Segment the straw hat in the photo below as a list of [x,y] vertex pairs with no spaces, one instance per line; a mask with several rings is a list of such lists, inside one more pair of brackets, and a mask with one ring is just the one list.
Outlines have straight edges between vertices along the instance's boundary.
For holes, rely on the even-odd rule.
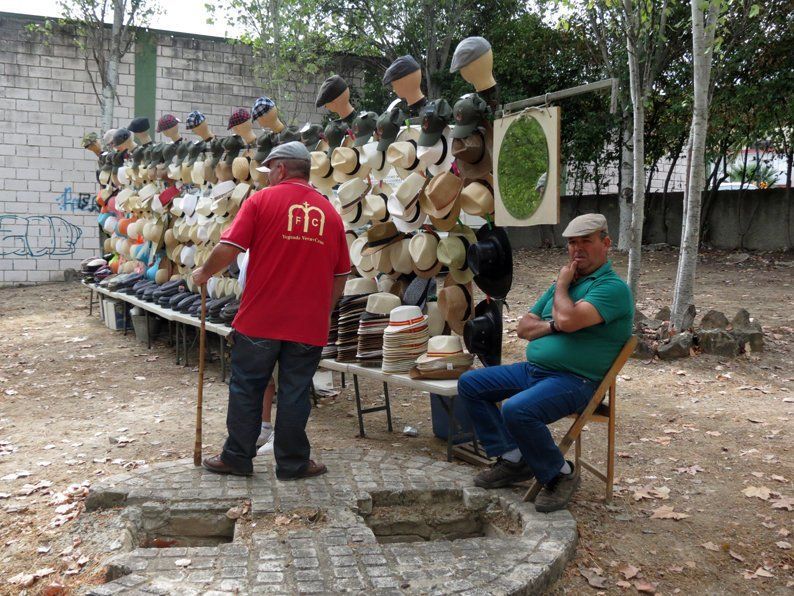
[[438,335],[429,339],[428,343],[427,352],[421,356],[416,360],[417,364],[443,363],[449,363],[455,366],[470,366],[473,362],[473,356],[464,352],[462,337],[455,335]]
[[340,215],[347,228],[361,227],[368,222],[365,216],[362,202],[358,200],[353,206],[348,209],[340,211]]
[[461,193],[460,198],[461,209],[468,214],[476,216],[483,217],[487,214],[493,214],[494,210],[493,179],[492,175],[488,174],[486,176],[471,182],[465,185]]
[[426,325],[427,316],[423,314],[419,307],[410,305],[398,306],[390,311],[389,325],[384,331],[384,333],[402,333]]
[[471,179],[484,177],[492,171],[492,158],[491,145],[486,137],[483,129],[477,129],[474,133],[464,138],[457,138],[452,140],[452,153],[462,177]]
[[389,218],[389,212],[387,207],[388,199],[388,195],[381,190],[364,196],[363,217],[373,223],[386,222]]
[[448,126],[444,128],[441,138],[430,146],[419,146],[417,152],[417,157],[423,165],[431,174],[435,175],[449,170],[455,158],[452,154],[451,147],[452,143],[451,134],[451,130]]
[[374,224],[367,232],[367,246],[363,249],[362,254],[366,255],[375,253],[381,251],[390,245],[400,241],[405,235],[398,231],[393,221],[386,221],[388,222]]
[[391,172],[392,168],[391,164],[387,161],[385,151],[378,150],[378,142],[372,142],[361,147],[361,160],[363,165],[371,168],[370,176],[377,180],[384,180]]
[[443,265],[438,259],[437,252],[439,241],[439,237],[435,232],[425,229],[410,239],[409,246],[409,253],[413,263],[412,267],[415,274],[421,278],[425,279],[429,279],[437,275]]
[[443,288],[438,293],[438,307],[451,330],[458,334],[462,335],[464,331],[465,323],[474,316],[474,305],[472,293],[472,284],[457,284],[451,276],[446,276]]
[[467,226],[459,224],[450,229],[447,237],[440,240],[438,246],[438,260],[449,268],[450,274],[457,283],[468,283],[473,279],[474,273],[467,263],[467,252],[469,247],[477,242],[477,238],[473,230]]
[[351,208],[357,203],[362,202],[364,195],[369,191],[370,186],[367,182],[360,178],[352,178],[340,185],[337,194],[341,204],[343,213]]
[[460,201],[456,200],[453,204],[453,208],[446,216],[439,218],[430,215],[430,219],[432,224],[438,231],[447,232],[451,230],[458,222],[460,216],[461,208]]
[[235,179],[242,183],[250,178],[250,162],[249,158],[242,156],[237,156],[232,163],[232,173]]
[[393,270],[399,273],[406,274],[412,273],[413,269],[413,262],[410,253],[410,238],[404,238],[398,242],[391,245],[388,250],[389,256]]
[[439,218],[443,218],[449,214],[453,209],[463,187],[463,182],[461,179],[450,172],[444,172],[433,177],[426,187],[424,196],[420,200],[423,211],[432,217]]
[[414,127],[405,127],[398,135],[394,143],[391,144],[386,151],[386,158],[389,163],[394,166],[397,173],[401,178],[405,178],[413,171],[420,167],[420,163],[417,157],[417,144],[420,134],[418,128]]
[[393,275],[395,272],[391,259],[391,246],[384,249],[370,254],[371,261],[375,269],[379,272],[388,275]]
[[377,292],[369,295],[366,304],[365,312],[373,314],[390,315],[391,311],[401,305],[399,298],[391,293]]
[[312,151],[310,155],[311,159],[310,181],[316,186],[332,186],[336,183],[333,177],[333,167],[330,158],[326,152],[318,151]]
[[446,324],[444,317],[439,308],[437,300],[436,301],[426,303],[426,309],[428,317],[428,325],[430,336],[435,336],[443,333]]
[[363,255],[362,251],[366,245],[366,236],[362,236],[355,239],[350,245],[350,259],[351,263],[356,269],[359,275],[364,278],[373,279],[377,276],[378,272],[374,265],[370,255]]
[[360,149],[355,147],[336,147],[331,154],[331,165],[333,168],[333,176],[336,181],[340,183],[346,182],[352,178],[366,178],[370,172],[370,168],[362,163]]
[[377,284],[374,279],[354,278],[347,281],[345,285],[343,295],[348,296],[371,294],[378,291]]

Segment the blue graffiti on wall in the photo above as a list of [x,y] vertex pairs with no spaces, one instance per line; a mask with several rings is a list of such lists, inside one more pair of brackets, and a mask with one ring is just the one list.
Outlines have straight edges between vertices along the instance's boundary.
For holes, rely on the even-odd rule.
[[64,192],[59,195],[54,199],[61,211],[70,211],[74,214],[76,210],[88,212],[99,212],[100,210],[96,202],[91,200],[91,194],[83,192],[74,194],[71,187],[65,187]]
[[0,256],[40,257],[51,256],[68,256],[75,253],[77,242],[82,235],[82,230],[73,224],[58,216],[20,216],[7,214],[0,216]]

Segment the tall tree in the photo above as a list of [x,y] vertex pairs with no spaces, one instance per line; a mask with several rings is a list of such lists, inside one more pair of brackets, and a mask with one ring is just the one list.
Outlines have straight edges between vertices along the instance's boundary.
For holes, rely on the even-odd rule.
[[[119,65],[126,54],[131,50],[139,34],[160,11],[157,0],[59,0],[58,6],[62,16],[59,22],[60,26],[68,26],[74,34],[74,42],[83,54],[88,76],[101,107],[101,126],[104,131],[112,128],[115,103],[118,99],[117,91],[119,75]],[[48,22],[39,30],[47,34],[52,33],[52,24]],[[109,38],[107,24],[111,25]]]
[[335,56],[327,41],[328,25],[324,20],[318,0],[221,0],[205,6],[210,15],[210,23],[222,18],[231,29],[243,32],[236,41],[251,46],[254,55],[253,74],[266,93],[274,97],[279,103],[279,110],[287,121],[293,120],[298,106],[296,100],[306,80],[323,71]]
[[690,306],[694,304],[694,287],[699,240],[702,193],[705,183],[705,152],[708,127],[710,85],[712,58],[716,26],[720,8],[720,0],[691,0],[693,79],[693,112],[690,135],[690,145],[688,161],[688,181],[685,199],[681,244],[671,317],[671,327],[682,331],[685,315]]

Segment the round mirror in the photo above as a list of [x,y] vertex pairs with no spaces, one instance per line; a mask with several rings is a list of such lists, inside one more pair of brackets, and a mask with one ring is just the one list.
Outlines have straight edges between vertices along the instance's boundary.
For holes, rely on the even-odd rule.
[[507,130],[500,147],[497,173],[499,188],[503,205],[510,215],[517,219],[527,219],[532,216],[540,205],[545,192],[549,158],[548,148],[545,134],[541,125],[535,118],[528,114],[523,117],[514,120]]

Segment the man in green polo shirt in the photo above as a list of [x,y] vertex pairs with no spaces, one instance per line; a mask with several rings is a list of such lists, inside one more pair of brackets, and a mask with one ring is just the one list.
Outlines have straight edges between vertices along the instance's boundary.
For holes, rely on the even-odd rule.
[[607,257],[611,243],[604,215],[586,214],[573,219],[562,234],[568,241],[569,263],[560,270],[555,283],[550,286],[518,324],[517,336],[529,341],[526,350],[527,362],[483,368],[466,373],[459,379],[458,390],[487,454],[498,459],[494,466],[474,477],[475,485],[485,488],[498,488],[535,477],[544,487],[534,502],[538,511],[547,512],[565,508],[579,482],[579,471],[571,461],[566,461],[555,443],[547,425],[568,415],[582,411],[632,332],[634,311],[632,295],[627,285],[613,270]]

